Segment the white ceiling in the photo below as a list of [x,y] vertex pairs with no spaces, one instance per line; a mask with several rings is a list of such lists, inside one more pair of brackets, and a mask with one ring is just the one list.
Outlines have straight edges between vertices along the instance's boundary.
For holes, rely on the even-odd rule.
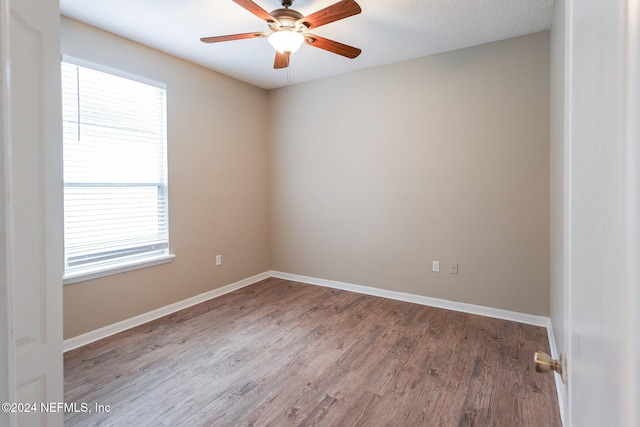
[[[289,69],[273,70],[275,52],[265,38],[241,40],[211,44],[202,43],[199,39],[203,37],[269,30],[267,24],[231,0],[61,0],[61,14],[75,19],[263,88],[268,89],[285,86],[289,77],[292,84],[313,80],[458,49],[550,29],[554,0],[357,0],[363,13],[314,29],[311,33],[362,49],[362,55],[352,60],[306,45],[292,55]],[[338,0],[295,0],[292,8],[306,15],[333,4]],[[270,11],[281,7],[279,0],[253,0],[263,9]]]

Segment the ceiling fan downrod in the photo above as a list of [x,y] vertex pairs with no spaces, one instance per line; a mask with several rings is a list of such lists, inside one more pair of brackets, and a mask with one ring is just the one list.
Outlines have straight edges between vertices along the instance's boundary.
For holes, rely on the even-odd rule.
[[293,0],[282,0],[281,3],[284,8],[287,9],[292,6]]

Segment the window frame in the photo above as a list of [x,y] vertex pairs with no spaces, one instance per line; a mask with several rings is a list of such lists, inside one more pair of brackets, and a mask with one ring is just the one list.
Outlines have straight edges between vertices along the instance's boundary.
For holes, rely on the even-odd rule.
[[[63,285],[75,283],[113,275],[172,262],[175,256],[171,251],[170,240],[169,211],[168,152],[168,140],[165,138],[165,178],[164,185],[166,209],[167,247],[164,253],[150,255],[132,259],[124,259],[119,262],[114,262],[107,265],[95,266],[89,266],[67,272],[67,261],[63,259]],[[166,84],[141,76],[93,62],[63,54],[61,58],[61,67],[63,62],[93,70],[159,88],[165,91],[165,136],[167,132],[168,97]],[[64,251],[66,252],[66,245]]]

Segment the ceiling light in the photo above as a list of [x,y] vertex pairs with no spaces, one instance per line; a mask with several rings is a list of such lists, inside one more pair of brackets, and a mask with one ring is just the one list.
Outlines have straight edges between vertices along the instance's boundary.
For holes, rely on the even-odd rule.
[[304,41],[304,36],[299,32],[288,30],[280,30],[282,31],[273,32],[268,38],[269,43],[273,46],[275,50],[283,54],[290,54],[296,52]]

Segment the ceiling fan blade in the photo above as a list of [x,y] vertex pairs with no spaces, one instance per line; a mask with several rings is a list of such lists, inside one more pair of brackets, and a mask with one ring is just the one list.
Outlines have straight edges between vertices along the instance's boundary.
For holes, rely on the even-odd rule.
[[356,57],[361,53],[361,49],[318,36],[309,34],[305,34],[305,43],[318,48],[347,57],[352,59]]
[[297,21],[296,24],[305,24],[309,29],[316,28],[341,19],[361,13],[361,7],[353,0],[341,0],[341,1],[302,18]]
[[274,69],[279,69],[286,68],[289,66],[290,54],[284,54],[276,51],[276,53],[274,65]]
[[259,18],[265,21],[270,22],[277,22],[277,20],[270,14],[255,3],[251,0],[232,0],[237,4],[241,6]]
[[251,33],[245,33],[232,35],[216,36],[210,37],[206,37],[199,39],[203,42],[208,43],[212,43],[228,41],[244,39],[266,37],[271,33],[269,32],[253,32]]

